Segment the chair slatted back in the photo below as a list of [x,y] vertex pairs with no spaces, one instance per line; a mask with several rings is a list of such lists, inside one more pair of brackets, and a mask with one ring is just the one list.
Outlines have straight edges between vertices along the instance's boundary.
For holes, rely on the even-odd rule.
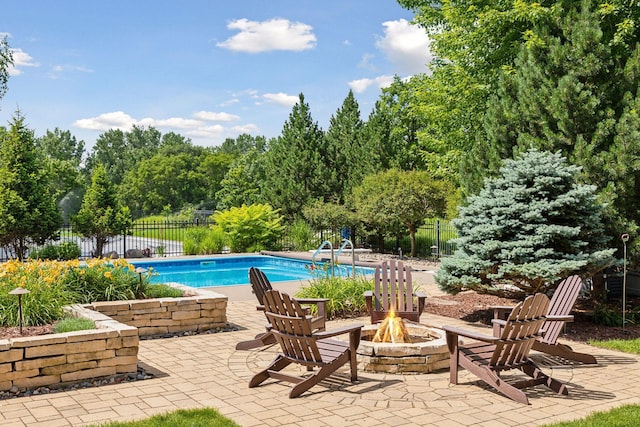
[[265,291],[264,299],[265,313],[272,327],[272,331],[281,347],[284,356],[298,363],[305,365],[321,366],[323,364],[322,357],[312,332],[311,320],[305,313],[299,303],[288,295],[275,290]]
[[[566,278],[560,282],[551,299],[548,315],[569,315],[579,296],[582,286],[582,280],[580,276],[574,275]],[[555,321],[549,320],[542,326],[545,333],[541,340],[546,343],[555,344],[565,324],[563,321]]]
[[541,293],[528,297],[523,301],[516,305],[511,312],[501,333],[500,340],[497,344],[489,363],[489,364],[497,369],[511,369],[520,365],[527,360],[529,352],[531,349],[535,340],[540,337],[540,331],[545,321],[549,306],[549,298]]
[[410,268],[406,268],[401,261],[389,260],[381,263],[376,269],[374,279],[374,293],[376,310],[387,312],[392,308],[398,312],[410,312],[414,311],[412,279]]
[[253,293],[255,294],[258,300],[260,305],[264,305],[264,296],[267,291],[272,290],[272,287],[269,281],[264,272],[257,268],[251,267],[249,270],[249,278],[252,288]]

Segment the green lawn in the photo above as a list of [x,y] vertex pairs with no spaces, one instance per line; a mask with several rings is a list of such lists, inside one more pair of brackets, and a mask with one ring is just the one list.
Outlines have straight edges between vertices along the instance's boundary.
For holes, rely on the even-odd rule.
[[238,424],[222,416],[216,410],[209,408],[202,409],[180,410],[154,416],[140,421],[122,422],[113,422],[99,425],[102,427],[155,427],[159,426],[164,427],[240,427]]

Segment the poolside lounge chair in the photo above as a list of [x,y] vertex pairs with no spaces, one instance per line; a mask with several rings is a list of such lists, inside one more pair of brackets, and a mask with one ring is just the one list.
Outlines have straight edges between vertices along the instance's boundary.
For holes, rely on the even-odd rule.
[[411,269],[410,267],[405,267],[401,261],[389,260],[381,263],[376,269],[374,279],[374,290],[365,292],[365,300],[367,308],[372,324],[383,320],[392,308],[395,312],[396,316],[415,322],[419,322],[420,316],[424,310],[426,294],[419,292],[413,292]]
[[[312,330],[325,330],[326,306],[328,299],[295,299],[301,304],[307,306],[303,308],[305,312],[311,319]],[[249,279],[252,287],[252,291],[258,300],[257,310],[264,311],[264,296],[266,292],[273,289],[270,282],[264,272],[254,266],[249,269]],[[236,345],[236,350],[247,350],[276,343],[274,336],[270,332],[271,326],[267,324],[265,332],[259,334],[252,340],[245,341],[241,342]],[[311,316],[310,304],[317,306],[315,315]]]
[[[576,352],[569,346],[558,342],[557,340],[566,322],[573,322],[573,317],[570,313],[579,295],[582,285],[582,280],[580,276],[574,275],[568,277],[560,282],[551,299],[546,321],[542,327],[542,330],[544,335],[534,342],[533,346],[533,350],[560,357],[565,359],[577,361],[586,364],[596,364],[597,362],[593,355]],[[494,318],[499,319],[504,319],[506,313],[510,311],[512,307],[498,306],[494,308]],[[494,323],[494,336],[500,335],[500,327],[499,323]]]
[[[546,295],[539,293],[528,297],[513,308],[506,320],[494,319],[493,323],[501,323],[501,333],[499,337],[491,336],[450,326],[443,326],[450,354],[450,383],[458,384],[458,366],[463,367],[506,396],[520,403],[529,404],[528,399],[522,388],[543,384],[559,394],[567,395],[568,391],[565,385],[557,380],[543,373],[539,366],[528,357],[532,345],[540,336],[540,330],[546,319],[544,315],[548,312],[549,300]],[[501,376],[502,372],[517,368],[531,378],[509,383]],[[459,336],[464,336],[477,341],[467,345],[459,344]]]
[[[352,382],[357,380],[357,369],[356,350],[359,345],[362,325],[347,326],[329,331],[313,332],[310,318],[302,308],[297,300],[291,298],[287,295],[276,290],[266,291],[263,300],[267,318],[272,327],[271,332],[281,347],[281,351],[267,368],[254,375],[249,383],[249,387],[256,387],[269,378],[295,383],[289,394],[290,398],[297,397],[347,363],[350,367],[350,378]],[[296,375],[291,372],[282,372],[283,369],[293,363],[308,367],[306,375]],[[349,342],[331,338],[342,334],[349,334]],[[308,371],[315,367],[320,369]]]

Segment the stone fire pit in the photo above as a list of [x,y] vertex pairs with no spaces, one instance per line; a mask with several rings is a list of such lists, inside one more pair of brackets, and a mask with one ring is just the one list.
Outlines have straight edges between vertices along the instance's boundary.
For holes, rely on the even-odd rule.
[[446,344],[445,333],[440,329],[404,320],[405,325],[411,337],[411,343],[398,343],[376,342],[371,341],[379,325],[370,325],[363,327],[362,336],[357,352],[357,357],[365,372],[392,373],[404,374],[409,373],[420,374],[448,368],[449,364],[449,352]]

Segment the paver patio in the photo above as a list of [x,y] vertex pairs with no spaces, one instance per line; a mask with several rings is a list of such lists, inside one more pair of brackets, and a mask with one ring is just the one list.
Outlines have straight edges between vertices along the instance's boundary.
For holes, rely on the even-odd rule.
[[[449,385],[448,370],[422,375],[371,374],[359,370],[359,381],[353,384],[348,381],[348,367],[295,400],[287,398],[290,385],[269,380],[259,387],[250,390],[247,385],[252,374],[267,364],[279,348],[275,346],[247,351],[235,351],[235,343],[251,338],[263,329],[264,315],[255,310],[255,301],[248,292],[230,297],[227,314],[229,322],[239,326],[242,330],[215,334],[141,341],[139,358],[147,370],[156,374],[154,379],[107,386],[5,400],[0,401],[0,422],[1,426],[73,426],[117,420],[138,419],[180,408],[213,407],[242,426],[369,426],[373,424],[383,426],[509,426],[536,425],[583,417],[591,413],[630,403],[640,403],[640,382],[639,357],[577,344],[576,350],[594,354],[598,361],[597,366],[563,364],[539,353],[535,356],[545,369],[558,379],[568,384],[569,396],[560,396],[541,386],[526,390],[532,405],[520,405],[478,384],[477,378],[465,371],[460,372],[460,385]],[[433,325],[456,324],[454,320],[425,313],[421,318],[421,322]],[[329,322],[328,328],[347,322],[367,323],[368,318]]]

